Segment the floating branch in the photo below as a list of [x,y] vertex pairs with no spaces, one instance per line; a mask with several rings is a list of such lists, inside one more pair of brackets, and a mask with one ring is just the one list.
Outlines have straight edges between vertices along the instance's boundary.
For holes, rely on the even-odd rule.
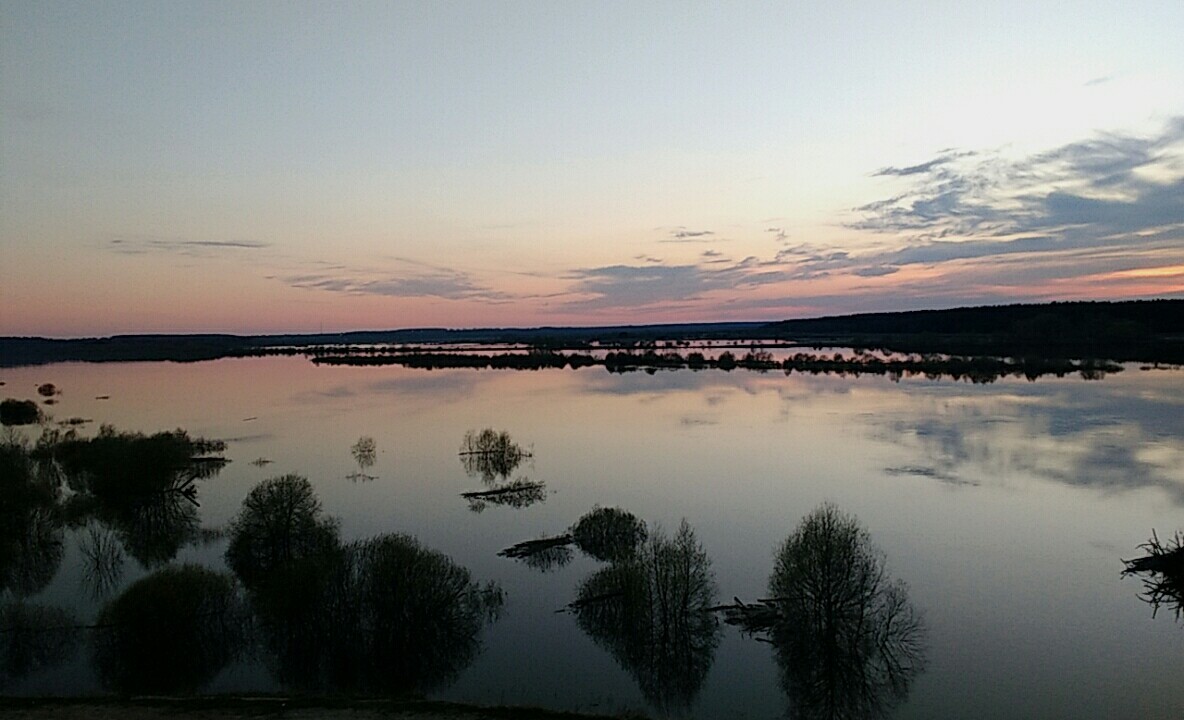
[[534,540],[525,541],[503,550],[498,553],[499,556],[513,558],[524,558],[551,548],[570,545],[575,541],[569,533],[559,536],[547,537]]
[[522,478],[505,485],[490,490],[480,491],[474,491],[461,493],[461,497],[468,499],[492,499],[508,495],[531,493],[544,490],[545,482],[532,481]]

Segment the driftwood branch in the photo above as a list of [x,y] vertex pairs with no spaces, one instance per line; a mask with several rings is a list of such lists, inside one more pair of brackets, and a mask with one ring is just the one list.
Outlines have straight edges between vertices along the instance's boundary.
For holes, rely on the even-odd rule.
[[471,499],[484,499],[495,498],[501,496],[530,491],[536,491],[545,488],[545,483],[532,481],[520,482],[516,482],[489,490],[464,492],[460,494],[462,498]]
[[730,625],[738,626],[747,633],[767,632],[777,625],[784,617],[780,607],[786,598],[768,598],[760,599],[755,603],[745,603],[738,598],[733,597],[733,604],[715,606],[708,609],[709,612],[721,612],[724,616],[724,622]]
[[498,552],[499,556],[514,558],[526,557],[551,548],[570,545],[574,540],[570,534],[543,538],[522,542]]
[[559,609],[555,613],[562,613],[572,611],[577,611],[586,607],[624,596],[624,591],[615,591],[584,598],[578,599]]

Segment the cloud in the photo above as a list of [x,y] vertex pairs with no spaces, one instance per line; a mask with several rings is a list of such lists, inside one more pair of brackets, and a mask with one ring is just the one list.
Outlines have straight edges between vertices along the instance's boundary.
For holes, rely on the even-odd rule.
[[270,243],[241,240],[218,241],[212,240],[193,240],[129,236],[123,236],[109,239],[106,245],[108,249],[116,253],[129,255],[153,253],[169,253],[190,256],[212,256],[223,251],[256,250],[272,247]]
[[280,279],[293,287],[357,295],[375,295],[400,298],[429,297],[451,300],[475,300],[491,302],[507,302],[515,297],[479,283],[468,273],[419,262],[404,260],[398,264],[411,266],[388,271],[358,270],[344,268],[329,272],[323,271],[285,276]]
[[1018,159],[1005,159],[999,154],[944,151],[932,160],[903,168],[885,167],[874,175],[899,178],[908,183],[903,192],[857,207],[860,218],[846,225],[851,229],[904,238],[885,247],[843,257],[797,246],[780,252],[777,259],[796,262],[802,274],[848,272],[864,277],[887,274],[889,268],[981,260],[1021,254],[1036,265],[1069,254],[1092,253],[1095,259],[1110,256],[1094,270],[1120,270],[1142,255],[1170,262],[1184,242],[1184,118],[1175,118],[1157,134],[1142,136],[1107,133]]
[[[858,217],[846,225],[873,241],[860,248],[804,243],[783,246],[769,261],[753,256],[735,262],[713,248],[702,251],[693,263],[674,265],[655,263],[581,268],[568,273],[570,300],[556,304],[556,309],[576,312],[628,308],[668,312],[710,311],[715,316],[741,317],[744,312],[804,314],[890,310],[1078,298],[1088,299],[1184,295],[1184,278],[1172,269],[1184,266],[1184,118],[1176,118],[1151,135],[1105,133],[1016,159],[997,152],[943,150],[930,160],[908,166],[880,168],[875,174],[896,184],[896,192],[856,208]],[[677,228],[671,235],[712,240],[710,232]],[[782,238],[780,227],[760,226]]]
[[873,265],[859,268],[853,271],[855,275],[862,277],[878,277],[893,274],[899,271],[899,267],[888,265]]
[[571,272],[567,278],[575,281],[568,291],[579,295],[592,296],[566,302],[561,307],[567,310],[587,310],[660,306],[668,308],[671,303],[684,303],[701,300],[710,292],[724,290],[741,290],[762,285],[781,283],[791,279],[790,275],[751,256],[740,261],[720,266],[716,263],[654,266],[618,265],[578,269]]
[[713,231],[707,230],[692,230],[682,226],[670,230],[668,237],[661,240],[658,242],[673,243],[689,243],[712,242],[717,240]]
[[909,176],[929,173],[960,158],[972,156],[973,152],[957,152],[949,150],[943,152],[935,158],[920,164],[900,168],[891,166],[882,168],[873,173],[873,176]]
[[1177,161],[1184,144],[1184,118],[1176,118],[1160,134],[1148,137],[1106,134],[1020,159],[1008,160],[996,155],[945,152],[933,160],[906,168],[884,168],[875,175],[909,178],[911,185],[902,193],[855,208],[863,217],[848,226],[857,229],[889,233],[936,229],[948,235],[1002,238],[1023,233],[1054,233],[1066,243],[1089,237],[1136,232],[1167,224],[1184,224],[1184,177]]

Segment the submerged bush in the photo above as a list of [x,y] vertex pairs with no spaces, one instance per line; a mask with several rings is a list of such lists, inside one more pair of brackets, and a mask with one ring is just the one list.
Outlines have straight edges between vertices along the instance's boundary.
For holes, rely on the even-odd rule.
[[494,584],[479,585],[473,580],[469,571],[442,553],[422,547],[417,540],[408,535],[392,534],[351,544],[345,548],[350,588],[356,603],[356,623],[350,628],[354,633],[353,641],[346,649],[355,672],[341,678],[341,684],[356,682],[355,689],[365,692],[425,692],[455,679],[476,657],[480,648],[479,635],[485,624],[496,618],[504,600],[501,590]]
[[104,606],[98,617],[93,649],[95,665],[103,686],[124,693],[192,694],[206,684],[233,659],[242,647],[245,635],[243,618],[231,577],[193,564],[160,570],[136,582],[114,600]]
[[495,618],[504,598],[496,584],[481,585],[447,555],[422,547],[412,536],[393,534],[344,545],[339,544],[336,522],[324,517],[313,487],[305,477],[288,475],[263,481],[249,493],[238,516],[232,522],[226,560],[248,590],[269,664],[280,683],[308,692],[422,693],[451,681],[477,657],[480,631]]
[[531,454],[514,441],[508,432],[485,428],[479,432],[467,431],[462,441],[460,452],[462,463],[467,473],[472,476],[481,476],[486,483],[493,483],[497,477],[508,477]]
[[598,560],[605,561],[616,561],[632,557],[648,536],[645,522],[628,512],[618,508],[595,508],[580,518],[572,527],[570,533],[574,542],[581,551]]
[[15,602],[0,607],[0,687],[5,679],[20,679],[34,672],[62,663],[74,653],[79,643],[80,635],[76,619],[63,608],[20,602]]
[[0,402],[0,423],[6,426],[35,424],[41,421],[41,411],[33,400],[18,400],[9,398]]
[[225,451],[225,443],[190,437],[184,430],[161,432],[148,436],[138,433],[117,432],[111,425],[103,425],[95,438],[84,439],[68,434],[39,443],[38,454],[51,456],[59,462],[77,491],[91,493],[102,499],[114,499],[183,489],[196,480],[211,476],[220,470],[226,460],[208,456]]

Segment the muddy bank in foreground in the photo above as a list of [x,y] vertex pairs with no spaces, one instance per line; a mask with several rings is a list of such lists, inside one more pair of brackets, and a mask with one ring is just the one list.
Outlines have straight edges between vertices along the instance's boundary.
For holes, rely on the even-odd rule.
[[84,698],[50,699],[0,698],[0,715],[13,720],[155,720],[165,718],[191,720],[225,720],[241,718],[282,718],[294,720],[325,718],[332,720],[364,720],[383,718],[402,720],[572,720],[642,719],[640,715],[597,715],[551,711],[527,707],[483,707],[433,701],[351,700],[262,697],[174,698]]

